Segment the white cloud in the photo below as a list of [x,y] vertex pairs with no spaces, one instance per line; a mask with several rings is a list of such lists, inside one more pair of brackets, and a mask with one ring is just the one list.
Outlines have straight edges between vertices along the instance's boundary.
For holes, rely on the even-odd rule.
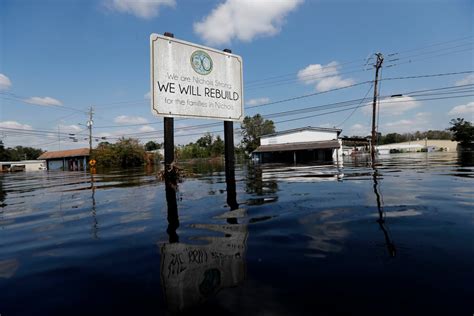
[[110,10],[117,11],[122,13],[126,13],[134,15],[140,18],[147,19],[153,18],[159,14],[159,10],[161,6],[167,6],[174,7],[176,3],[175,0],[105,0],[105,6]]
[[148,120],[142,117],[137,116],[133,116],[122,115],[115,117],[114,122],[118,124],[139,124],[148,123]]
[[460,105],[456,106],[449,111],[448,115],[457,115],[474,114],[474,102],[470,102],[464,105]]
[[4,122],[0,122],[0,128],[10,128],[26,130],[32,130],[32,128],[31,126],[26,124],[22,124],[18,122],[14,121],[2,121]]
[[369,127],[368,125],[366,126],[359,123],[356,123],[349,128],[349,135],[365,136],[370,134]]
[[79,132],[83,130],[84,129],[79,126],[74,124],[70,125],[66,125],[60,124],[58,126],[60,131],[62,132],[69,133],[74,133]]
[[271,36],[277,34],[280,30],[287,14],[297,8],[303,1],[301,0],[278,0],[274,1],[262,0],[227,0],[220,4],[207,16],[201,21],[194,24],[194,30],[207,44],[224,44],[228,43],[235,38],[244,41],[251,41],[257,36]]
[[397,121],[387,123],[383,125],[384,133],[395,132],[399,133],[410,132],[425,130],[430,129],[430,124],[431,114],[427,112],[419,112],[414,117],[406,119],[402,119]]
[[316,84],[315,86],[317,91],[325,91],[337,88],[341,88],[346,87],[355,83],[355,81],[350,78],[344,79],[339,75],[338,68],[339,64],[334,60],[326,65],[316,64],[312,64],[303,69],[298,72],[297,76],[300,81],[306,84]]
[[6,90],[10,89],[10,88],[12,84],[10,79],[5,75],[0,73],[0,91],[2,90]]
[[474,84],[474,74],[471,74],[465,77],[465,78],[460,80],[455,83],[456,86],[460,86],[470,84]]
[[156,131],[156,129],[150,126],[146,125],[144,126],[143,126],[139,128],[139,132],[151,132]]
[[29,98],[24,100],[24,102],[37,105],[46,106],[61,106],[62,104],[62,102],[56,99],[49,97],[31,97]]
[[148,91],[148,92],[144,94],[144,99],[149,99],[147,100],[151,99],[151,91]]
[[266,97],[260,97],[262,98],[257,98],[251,99],[246,102],[246,105],[252,106],[256,106],[268,103],[270,102],[270,98]]
[[[413,97],[407,96],[402,96],[395,98],[388,98],[380,100],[379,107],[380,115],[384,116],[391,115],[400,115],[408,111],[421,106],[421,103]],[[372,102],[369,103],[367,103],[367,106],[364,106],[363,111],[366,114],[372,114]]]

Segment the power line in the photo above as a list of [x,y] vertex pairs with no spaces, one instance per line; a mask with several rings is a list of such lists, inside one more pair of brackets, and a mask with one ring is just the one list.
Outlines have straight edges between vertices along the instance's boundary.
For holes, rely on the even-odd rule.
[[465,74],[474,73],[474,71],[470,70],[468,71],[453,72],[447,73],[430,74],[426,75],[416,75],[410,76],[396,77],[386,78],[380,79],[384,81],[390,80],[394,80],[413,79],[423,78],[436,77],[449,76],[454,75]]
[[[251,85],[257,82],[259,82],[271,80],[284,77],[294,76],[297,73],[293,72],[291,73],[289,73],[281,75],[276,75],[271,77],[267,77],[267,78],[253,80],[248,82],[249,85]],[[329,68],[334,68],[349,64],[360,62],[364,62],[364,59],[359,59],[361,58],[350,61],[338,63],[336,66],[328,66],[330,65],[322,66],[321,68],[324,72],[324,69]]]
[[473,35],[469,35],[471,36],[468,36],[456,39],[440,42],[429,44],[426,45],[421,47],[415,48],[410,49],[402,51],[395,53],[391,53],[387,55],[388,57],[399,54],[413,51],[422,50],[430,47],[443,45],[454,42],[462,41],[468,39],[470,39],[474,37]]
[[[275,113],[271,113],[263,116],[267,118],[271,118],[275,117],[293,115],[311,112],[324,110],[330,107],[336,108],[350,106],[359,103],[365,99],[356,99],[354,100],[345,101],[314,106],[300,109],[284,111]],[[221,123],[207,123],[205,124],[195,125],[175,128],[175,130],[181,130],[179,131],[188,130],[199,129],[217,126]],[[163,132],[158,130],[156,131],[145,132],[129,133],[123,134],[127,136],[143,137],[146,135],[157,135]],[[455,98],[471,96],[471,94],[464,94],[462,95],[422,99],[417,99],[418,101],[431,100],[435,100]],[[391,96],[385,96],[380,99],[387,103],[395,103],[412,102],[410,100],[385,101],[391,99]],[[358,105],[358,106],[349,109],[354,109],[362,106]],[[426,94],[423,96],[430,96],[430,94]],[[462,93],[465,91],[461,91],[457,93]],[[106,137],[112,139],[115,137]],[[432,95],[438,95],[436,93]]]
[[[300,120],[321,116],[342,112],[356,109],[372,105],[369,102],[363,105],[359,104],[353,107],[335,110],[331,111],[302,117],[283,120],[274,122],[275,124]],[[431,98],[417,99],[417,101],[425,101],[440,100],[458,98],[474,96],[474,94],[469,94],[465,95],[454,96],[444,97],[437,97]],[[265,115],[264,116],[265,118],[269,118],[276,115],[281,116],[300,114],[302,113],[294,113],[295,110],[291,111],[287,111]],[[392,98],[389,96],[385,96],[382,98],[384,104],[396,103],[400,103],[413,102],[410,100],[400,100],[384,101]],[[156,138],[159,133],[163,133],[160,131],[148,132],[154,135],[147,136],[143,136],[140,138]],[[179,137],[188,136],[199,135],[203,133],[201,132],[197,133],[191,134],[183,134],[179,135]],[[320,108],[326,105],[322,105],[320,106],[315,106],[312,111],[328,110]],[[345,106],[349,106],[351,101],[345,101],[343,102],[339,102],[339,105],[345,103]],[[118,139],[122,137],[114,137],[112,136],[107,139]],[[359,99],[356,101],[364,100],[365,99]],[[128,134],[127,136],[134,135],[132,134]],[[192,127],[196,128],[199,126],[194,126]],[[290,114],[287,112],[294,112]],[[174,136],[178,137],[178,135]]]
[[[363,82],[357,83],[341,87],[314,93],[306,94],[293,97],[279,100],[252,106],[247,106],[247,109],[251,109],[271,105],[293,101],[314,96],[327,93],[350,88],[357,86],[366,84],[372,81],[365,81]],[[150,125],[161,124],[161,122],[152,122],[154,123],[131,124],[117,125],[101,126],[97,126],[94,128],[115,128],[137,126]],[[221,124],[219,123],[209,123],[212,124]]]
[[360,108],[364,101],[365,99],[366,101],[367,96],[372,89],[373,85],[373,83],[369,88],[364,97],[360,102],[356,108],[343,120],[340,124],[336,125],[338,127],[343,125],[346,121],[350,119],[355,112]]

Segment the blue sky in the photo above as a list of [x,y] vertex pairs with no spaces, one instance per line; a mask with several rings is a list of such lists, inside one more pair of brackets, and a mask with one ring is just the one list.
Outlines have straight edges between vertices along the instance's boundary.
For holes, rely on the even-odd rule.
[[[244,63],[244,91],[246,103],[251,106],[338,88],[342,89],[292,101],[245,109],[245,115],[274,113],[372,96],[371,84],[366,82],[374,79],[373,59],[366,60],[378,51],[386,56],[381,78],[388,78],[459,72],[463,74],[424,78],[381,81],[380,95],[404,94],[414,91],[457,86],[458,92],[449,94],[432,94],[441,90],[427,91],[425,96],[409,95],[381,104],[378,128],[383,133],[447,128],[451,118],[460,117],[473,121],[474,109],[472,86],[459,86],[474,83],[473,66],[473,44],[474,6],[471,0],[354,1],[322,0],[221,0],[217,1],[153,0],[142,1],[122,0],[11,1],[3,0],[0,5],[0,136],[7,146],[26,145],[53,150],[87,146],[84,140],[87,107],[95,106],[94,136],[104,136],[113,142],[117,137],[131,135],[145,142],[149,140],[162,141],[162,120],[151,115],[149,100],[146,95],[149,91],[149,37],[151,33],[173,32],[177,38],[221,49],[228,48],[242,56]],[[305,118],[276,124],[277,130],[306,126],[341,127],[344,135],[367,135],[370,129],[370,106],[319,116],[314,115],[325,111],[272,118],[276,122],[292,119]],[[206,120],[176,120],[176,142],[181,144],[197,139],[200,135],[188,135],[220,130],[220,126],[186,130],[180,128],[213,122]],[[73,143],[66,133],[75,133],[80,142]],[[439,97],[450,97],[442,100],[425,100]],[[59,129],[59,136],[51,133]]]

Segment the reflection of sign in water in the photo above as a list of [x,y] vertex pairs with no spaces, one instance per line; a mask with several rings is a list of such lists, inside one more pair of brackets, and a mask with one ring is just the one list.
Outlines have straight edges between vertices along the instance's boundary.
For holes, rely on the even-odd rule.
[[161,248],[161,278],[167,302],[171,311],[180,311],[203,302],[210,296],[216,293],[223,288],[236,286],[245,279],[245,263],[246,241],[248,233],[246,225],[202,225],[194,225],[194,227],[225,233],[227,237],[205,237],[199,239],[209,241],[207,245],[192,245],[180,243],[164,244]]
[[240,56],[187,42],[156,34],[152,34],[150,38],[151,58],[151,99],[152,113],[159,116],[204,118],[240,121],[244,118],[243,105],[242,60]]

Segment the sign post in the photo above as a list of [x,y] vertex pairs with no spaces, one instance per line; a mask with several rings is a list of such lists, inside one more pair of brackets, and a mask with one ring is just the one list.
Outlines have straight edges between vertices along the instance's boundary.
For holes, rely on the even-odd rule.
[[[174,117],[164,117],[164,145],[165,177],[171,169],[171,166],[174,161]],[[165,32],[164,35],[171,38],[175,38],[173,33]]]

